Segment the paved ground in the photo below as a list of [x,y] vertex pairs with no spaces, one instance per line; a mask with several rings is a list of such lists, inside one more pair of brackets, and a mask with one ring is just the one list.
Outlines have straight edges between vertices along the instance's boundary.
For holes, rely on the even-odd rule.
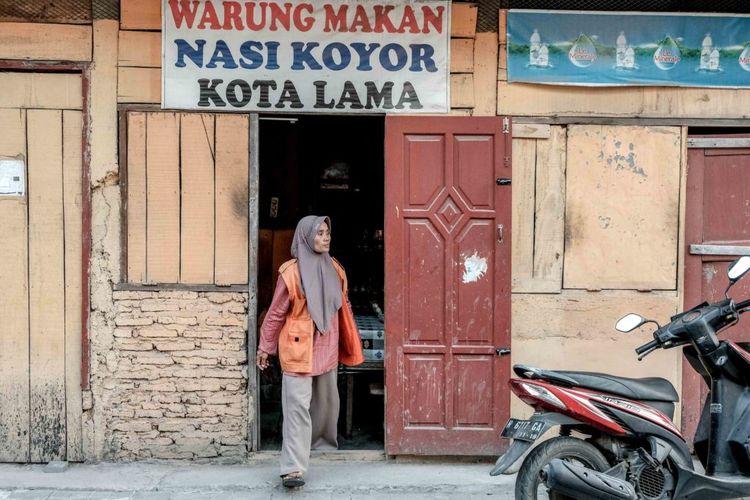
[[41,465],[22,465],[0,464],[0,500],[56,499],[91,500],[145,500],[240,499],[249,500],[274,498],[341,499],[405,498],[421,500],[486,498],[513,499],[513,476],[489,477],[492,462],[469,462],[386,460],[379,454],[352,454],[341,453],[314,456],[305,487],[290,491],[281,487],[278,475],[278,457],[273,454],[259,455],[244,465],[211,465],[158,463],[72,464],[64,472],[50,473]]

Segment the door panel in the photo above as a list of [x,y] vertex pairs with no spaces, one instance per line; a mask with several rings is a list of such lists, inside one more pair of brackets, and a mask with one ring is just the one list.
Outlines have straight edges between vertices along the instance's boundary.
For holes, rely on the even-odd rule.
[[[685,309],[704,301],[713,302],[723,299],[728,280],[726,273],[728,264],[736,259],[738,255],[702,255],[690,252],[690,245],[710,245],[750,247],[750,159],[750,149],[704,149],[697,148],[688,150],[688,166],[686,212]],[[708,387],[685,361],[683,367],[683,433],[692,442]],[[747,325],[741,323],[720,333],[722,339],[750,342]],[[750,279],[744,278],[731,289],[730,296],[742,301],[750,296]]]
[[509,408],[508,376],[510,359],[496,356],[495,348],[510,346],[510,244],[511,186],[496,184],[497,177],[511,178],[509,142],[510,134],[502,134],[502,118],[446,118],[387,117],[386,122],[386,385],[387,389],[386,450],[388,454],[497,454],[502,447],[498,434],[507,417]]
[[[0,240],[0,283],[9,284],[0,295],[0,309],[3,313],[3,318],[0,322],[0,462],[29,460],[29,361],[27,221],[27,202],[25,197],[0,197],[0,225],[3,229],[3,236]],[[26,111],[19,109],[0,109],[0,158],[24,158],[26,154],[26,136],[25,131]]]
[[54,459],[75,461],[82,460],[81,357],[82,251],[82,112],[77,109],[26,109],[34,104],[19,99],[12,108],[0,109],[0,160],[20,160],[24,162],[25,192],[21,195],[0,195],[0,221],[5,233],[0,242],[0,281],[4,286],[0,301],[3,319],[0,323],[0,462],[47,462]]
[[27,115],[28,146],[29,258],[30,372],[31,450],[30,461],[44,462],[65,457],[65,324],[64,251],[62,143],[62,112],[57,110],[28,110]]

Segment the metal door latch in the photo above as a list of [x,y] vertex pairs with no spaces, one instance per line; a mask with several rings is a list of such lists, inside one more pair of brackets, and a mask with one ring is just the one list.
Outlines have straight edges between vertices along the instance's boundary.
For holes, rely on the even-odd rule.
[[504,239],[504,225],[502,224],[498,224],[497,227],[497,239],[498,243],[503,243]]
[[499,347],[495,349],[496,354],[499,356],[503,356],[511,354],[511,349],[502,347]]
[[496,184],[500,186],[505,185],[511,185],[511,179],[509,178],[497,178],[496,180]]

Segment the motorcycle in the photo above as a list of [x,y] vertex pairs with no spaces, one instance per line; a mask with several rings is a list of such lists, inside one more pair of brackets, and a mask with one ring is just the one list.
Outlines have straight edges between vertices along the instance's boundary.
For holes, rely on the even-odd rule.
[[[646,500],[750,497],[750,344],[719,340],[717,333],[739,321],[739,316],[750,309],[750,299],[737,303],[728,296],[729,289],[750,270],[750,257],[744,255],[728,267],[729,284],[721,301],[714,303],[705,302],[674,316],[664,326],[635,314],[628,314],[617,322],[616,329],[626,334],[648,323],[656,324],[653,340],[635,349],[639,360],[658,349],[682,347],[691,367],[699,373],[710,389],[703,409],[694,441],[694,450],[706,473],[696,471],[687,444],[672,420],[678,395],[672,384],[663,378],[628,378],[593,372],[555,371],[520,365],[512,367],[517,376],[509,381],[512,392],[536,411],[529,420],[510,419],[500,436],[513,440],[510,446],[498,459],[490,475],[504,473],[530,449],[518,472],[515,488],[515,500],[531,500],[548,494],[550,498]],[[560,434],[531,449],[538,438],[557,425]]]

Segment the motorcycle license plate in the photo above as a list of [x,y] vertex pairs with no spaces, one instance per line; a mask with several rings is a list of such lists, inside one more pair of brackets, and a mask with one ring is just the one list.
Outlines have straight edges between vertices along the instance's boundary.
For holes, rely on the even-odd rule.
[[545,426],[543,422],[526,420],[519,420],[510,418],[501,434],[502,437],[525,441],[535,441],[542,434]]

